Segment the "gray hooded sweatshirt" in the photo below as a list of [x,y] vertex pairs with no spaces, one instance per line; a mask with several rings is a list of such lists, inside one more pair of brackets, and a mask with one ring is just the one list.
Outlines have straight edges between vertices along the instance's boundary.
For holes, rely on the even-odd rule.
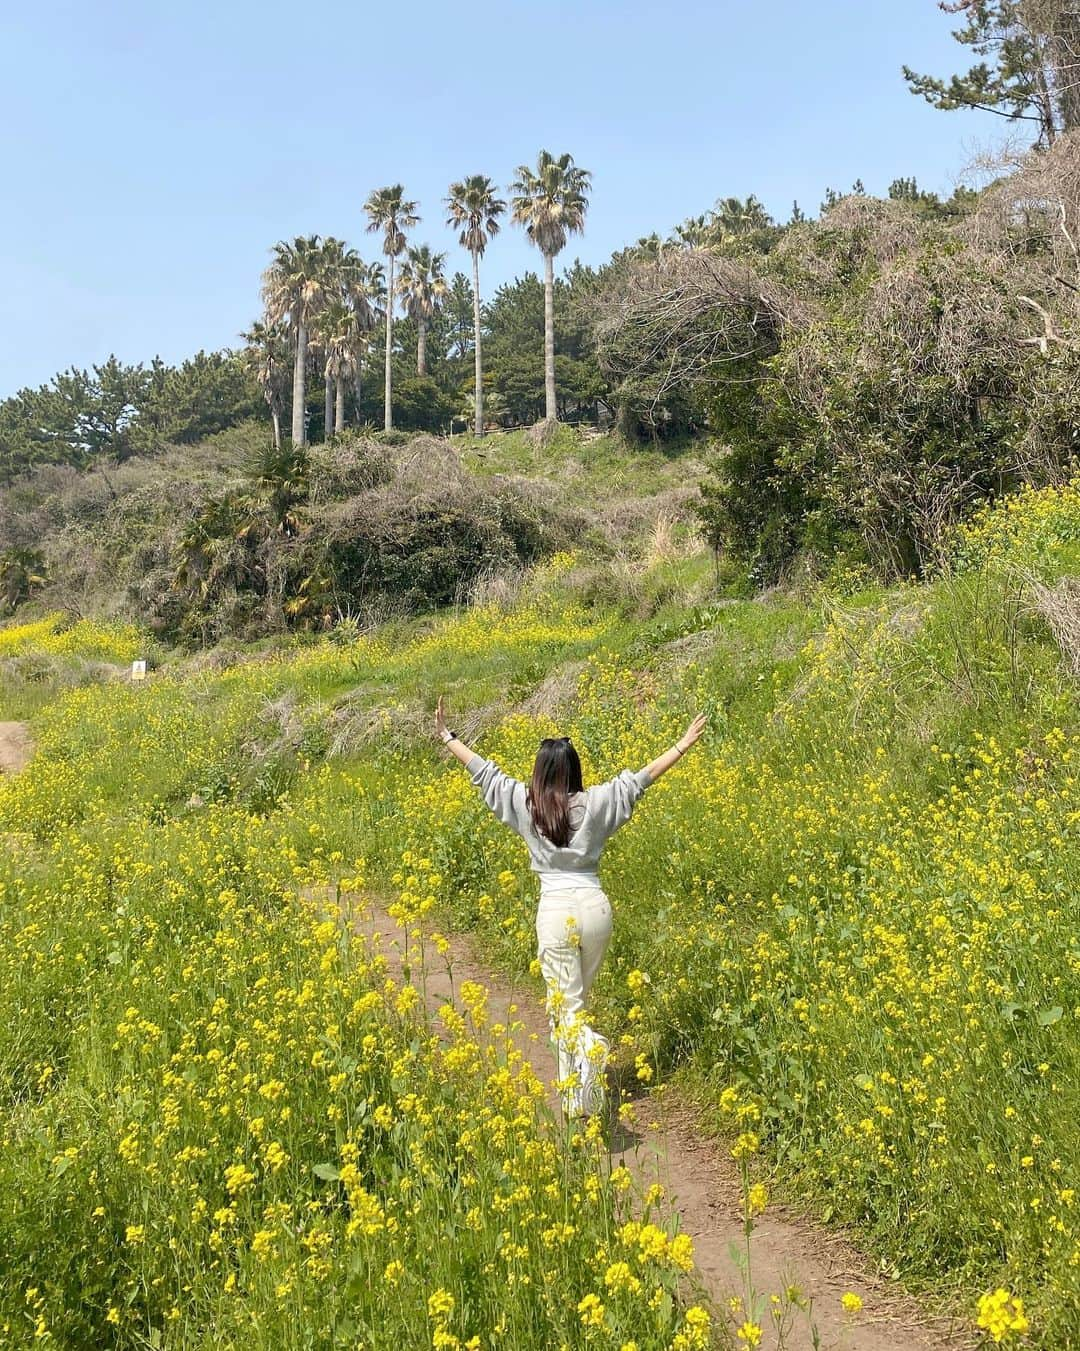
[[474,753],[466,765],[472,781],[480,790],[484,800],[500,821],[509,826],[525,840],[530,854],[530,866],[540,879],[541,893],[585,885],[599,886],[598,861],[606,840],[630,818],[636,803],[651,781],[646,770],[634,771],[623,769],[610,780],[569,796],[570,825],[573,832],[567,845],[560,848],[535,830],[526,801],[526,785],[503,772],[493,761]]

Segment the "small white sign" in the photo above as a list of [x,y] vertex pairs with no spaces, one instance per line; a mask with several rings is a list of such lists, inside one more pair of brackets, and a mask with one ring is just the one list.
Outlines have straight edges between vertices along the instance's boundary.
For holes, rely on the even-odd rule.
[[140,681],[146,679],[146,662],[144,658],[143,660],[135,660],[132,663],[131,678],[134,681]]

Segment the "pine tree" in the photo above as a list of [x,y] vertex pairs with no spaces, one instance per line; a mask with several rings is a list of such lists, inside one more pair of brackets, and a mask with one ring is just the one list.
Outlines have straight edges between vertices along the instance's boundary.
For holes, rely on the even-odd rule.
[[905,65],[902,70],[911,90],[939,109],[978,108],[1013,120],[1030,121],[1037,129],[1037,144],[1050,146],[1060,132],[1080,125],[1080,7],[1065,0],[939,0],[939,9],[964,17],[964,26],[954,31],[954,38],[984,59],[962,74],[954,74],[948,81],[915,72]]

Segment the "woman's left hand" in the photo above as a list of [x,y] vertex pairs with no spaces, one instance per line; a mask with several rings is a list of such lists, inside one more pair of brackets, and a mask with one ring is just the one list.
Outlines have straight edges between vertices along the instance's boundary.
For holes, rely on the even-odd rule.
[[444,712],[444,695],[439,695],[437,700],[436,717],[436,735],[442,738],[446,730],[446,726]]

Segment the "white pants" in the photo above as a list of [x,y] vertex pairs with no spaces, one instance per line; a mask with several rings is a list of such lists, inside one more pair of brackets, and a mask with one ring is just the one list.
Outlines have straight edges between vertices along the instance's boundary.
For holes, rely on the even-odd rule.
[[539,964],[547,986],[547,1006],[564,1110],[568,1116],[598,1113],[604,1104],[604,1076],[608,1047],[607,1040],[592,1030],[585,1021],[585,1003],[612,933],[612,909],[604,891],[591,884],[541,894],[536,919]]

